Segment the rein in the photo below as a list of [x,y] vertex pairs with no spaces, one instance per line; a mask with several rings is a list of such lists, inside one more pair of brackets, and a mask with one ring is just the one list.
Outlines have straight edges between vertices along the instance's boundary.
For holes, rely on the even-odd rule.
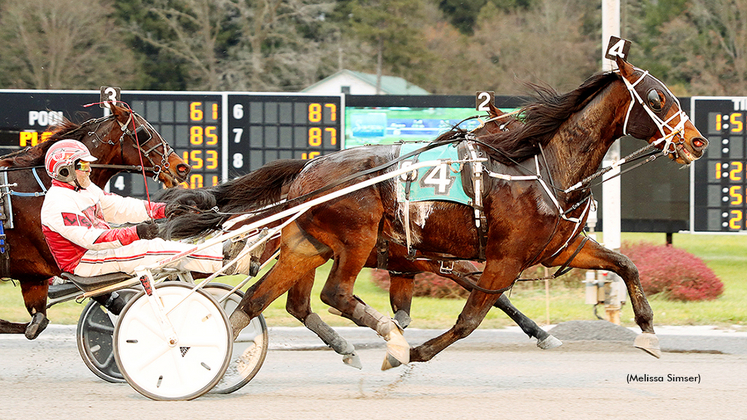
[[[319,194],[340,186],[355,179],[374,173],[382,171],[406,159],[423,152],[443,145],[454,143],[464,140],[461,136],[453,138],[430,143],[425,146],[375,167],[359,172],[350,175],[336,182],[295,198],[263,207],[257,214],[259,215],[284,209],[306,200]],[[219,213],[228,216],[239,214],[245,214],[246,210],[238,213]]]

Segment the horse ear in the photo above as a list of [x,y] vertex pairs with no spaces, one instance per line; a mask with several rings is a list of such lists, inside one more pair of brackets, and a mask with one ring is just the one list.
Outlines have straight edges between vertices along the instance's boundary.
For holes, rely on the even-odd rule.
[[627,78],[631,76],[634,72],[635,71],[635,67],[623,59],[619,56],[616,56],[616,62],[622,76]]
[[124,123],[128,120],[129,116],[129,111],[124,107],[119,106],[113,103],[110,104],[110,108],[112,113],[118,121]]
[[491,102],[488,103],[489,107],[489,111],[488,112],[490,117],[495,117],[499,116],[503,114],[503,112],[499,109]]

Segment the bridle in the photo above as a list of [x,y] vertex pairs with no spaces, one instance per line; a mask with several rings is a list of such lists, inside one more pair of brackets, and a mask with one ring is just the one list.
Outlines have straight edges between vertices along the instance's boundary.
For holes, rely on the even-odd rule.
[[[641,76],[633,83],[629,82],[622,74],[621,77],[631,96],[631,100],[626,114],[623,129],[623,134],[639,137],[630,133],[628,126],[632,109],[636,103],[640,104],[643,109],[657,127],[661,137],[650,143],[650,146],[657,147],[661,144],[663,155],[678,155],[684,159],[690,160],[690,158],[681,154],[685,151],[685,141],[683,135],[686,123],[689,119],[687,115],[682,109],[678,100],[667,87],[647,71],[636,68],[636,70],[641,72]],[[647,77],[653,80],[657,87],[663,90],[667,93],[667,106],[658,112],[652,110],[643,98],[646,94],[642,94],[639,91]],[[679,110],[666,120],[663,120],[658,114],[666,115],[666,113],[672,104],[676,104]],[[669,124],[679,116],[679,121],[674,127]],[[665,131],[665,128],[669,131],[668,135]],[[676,136],[677,140],[673,141]]]
[[[133,146],[147,161],[150,166],[133,165],[91,164],[95,168],[106,168],[138,173],[144,171],[154,173],[153,179],[157,180],[161,173],[170,167],[168,157],[175,152],[171,147],[156,131],[149,123],[134,112],[130,112],[129,118],[124,124],[113,115],[90,120],[80,126],[87,126],[96,124],[96,128],[86,133],[93,138],[93,146],[98,147],[97,142],[115,146],[119,143],[121,160],[124,161],[125,137],[130,138]],[[111,127],[104,140],[98,133],[101,124],[113,118],[119,125],[122,133],[117,141],[108,139]],[[160,163],[156,163],[150,153],[160,156]],[[158,138],[152,145],[148,145],[154,137]],[[136,119],[140,124],[135,128]],[[134,115],[140,118],[135,119]]]

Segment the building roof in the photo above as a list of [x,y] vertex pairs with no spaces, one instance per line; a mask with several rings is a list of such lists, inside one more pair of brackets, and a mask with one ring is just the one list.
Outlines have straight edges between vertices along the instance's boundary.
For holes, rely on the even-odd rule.
[[[382,75],[380,88],[382,94],[407,95],[429,95],[430,93],[418,86],[411,83],[404,79],[399,77]],[[314,90],[322,85],[334,85],[335,79],[348,80],[352,77],[361,81],[375,88],[377,76],[375,74],[371,74],[343,69],[332,75],[302,90],[302,92],[305,92]],[[339,92],[338,88],[335,93]]]

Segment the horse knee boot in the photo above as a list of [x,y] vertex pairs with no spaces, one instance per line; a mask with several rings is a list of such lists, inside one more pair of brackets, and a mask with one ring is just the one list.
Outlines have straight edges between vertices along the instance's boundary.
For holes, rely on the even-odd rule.
[[331,347],[334,351],[343,356],[343,363],[350,366],[358,369],[362,369],[362,364],[359,357],[355,351],[354,346],[349,343],[328,325],[322,321],[317,313],[310,313],[304,321],[304,325],[310,330],[317,334],[324,343]]
[[241,331],[251,322],[251,318],[244,312],[237,308],[229,317],[229,321],[232,328],[233,337],[233,341],[236,341]]
[[366,304],[359,300],[353,312],[352,317],[357,323],[367,326],[373,329],[387,341],[387,355],[381,370],[386,370],[390,368],[409,363],[410,347],[404,337],[400,328],[395,321],[390,318],[385,316]]

